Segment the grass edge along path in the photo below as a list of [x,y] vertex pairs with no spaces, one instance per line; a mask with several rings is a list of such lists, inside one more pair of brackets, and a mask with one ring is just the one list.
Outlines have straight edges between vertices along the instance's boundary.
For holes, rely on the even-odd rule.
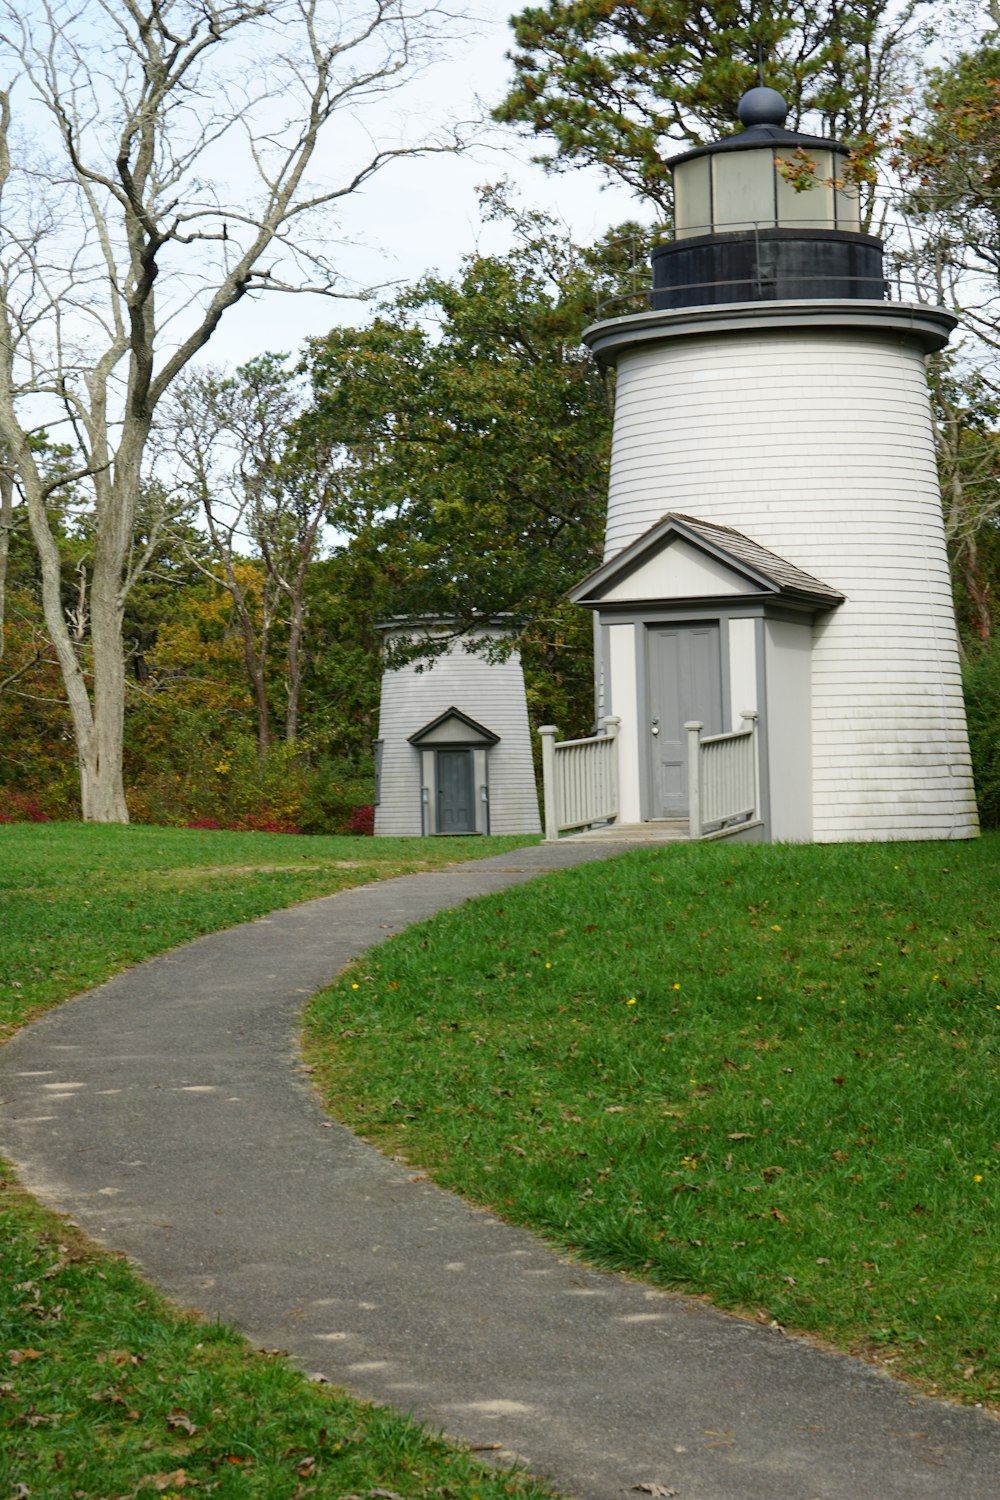
[[[221,1500],[321,1500],[351,1492],[361,1497],[447,1496],[447,1500],[551,1500],[551,1490],[446,1443],[398,1412],[363,1403],[298,1373],[282,1358],[250,1348],[239,1333],[176,1310],[116,1256],[94,1246],[67,1221],[35,1204],[0,1160],[0,1487],[0,1494],[60,1500],[131,1500],[211,1494]],[[0,962],[0,1021],[9,1033],[19,1022],[137,962],[202,934],[347,887],[522,846],[533,840],[390,841],[48,824],[0,826],[0,895],[5,937]]]
[[0,909],[4,942],[0,954],[0,1042],[19,1024],[141,962],[211,932],[248,922],[269,912],[379,880],[441,868],[538,842],[535,838],[376,839],[363,837],[280,835],[122,825],[50,824],[0,824]]
[[813,846],[678,846],[633,852],[605,866],[587,865],[445,913],[371,950],[307,1008],[306,1055],[328,1110],[379,1148],[429,1172],[436,1181],[594,1264],[697,1295],[869,1359],[927,1392],[999,1409],[998,1208],[1000,1161],[996,1104],[1000,1042],[1000,836],[974,843]]
[[510,1471],[489,1469],[474,1454],[438,1437],[397,1410],[360,1402],[344,1391],[299,1374],[277,1351],[254,1350],[235,1329],[181,1312],[139,1278],[122,1258],[98,1249],[64,1220],[41,1209],[15,1184],[0,1179],[4,1272],[0,1382],[0,1487],[5,1500],[33,1495],[41,1500],[139,1500],[146,1495],[178,1500],[209,1494],[223,1500],[326,1500],[347,1495],[398,1500],[439,1495],[452,1500],[552,1500],[552,1490]]

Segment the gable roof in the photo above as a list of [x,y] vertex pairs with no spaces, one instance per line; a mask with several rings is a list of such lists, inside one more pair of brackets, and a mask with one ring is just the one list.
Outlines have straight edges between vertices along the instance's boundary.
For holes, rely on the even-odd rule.
[[741,581],[744,597],[764,595],[816,609],[831,608],[844,601],[844,595],[736,530],[679,513],[666,514],[642,535],[586,577],[569,592],[568,596],[574,603],[595,605],[600,603],[611,589],[624,584],[630,576],[677,540],[682,540],[727,569]]
[[[500,738],[497,734],[479,723],[452,705],[409,737],[408,742],[417,747],[439,729],[452,722],[465,732],[464,743],[497,744]],[[450,742],[457,744],[464,741],[454,740]]]

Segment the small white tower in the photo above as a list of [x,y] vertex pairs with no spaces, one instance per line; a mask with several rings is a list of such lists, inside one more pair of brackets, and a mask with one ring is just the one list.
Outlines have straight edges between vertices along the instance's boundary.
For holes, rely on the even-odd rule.
[[385,671],[382,682],[377,759],[375,834],[391,836],[482,834],[529,834],[541,832],[523,673],[516,651],[494,661],[481,648],[489,641],[500,641],[510,631],[498,624],[459,635],[448,621],[411,620],[391,622],[383,627],[387,643],[417,637],[447,645],[441,654]]
[[[686,720],[701,719],[711,733],[737,729],[743,709],[758,712],[761,759],[760,805],[766,837],[817,840],[964,838],[978,832],[924,361],[946,343],[956,321],[943,309],[887,301],[880,241],[859,231],[857,191],[844,181],[845,147],[784,130],[785,103],[773,89],[756,88],[740,102],[741,133],[674,158],[675,238],[653,250],[652,310],[595,324],[583,336],[594,353],[617,368],[617,390],[604,565],[572,594],[597,612],[605,698],[600,710],[621,718],[623,822],[684,815],[684,771],[672,750]],[[796,192],[786,165],[812,175],[813,185]]]

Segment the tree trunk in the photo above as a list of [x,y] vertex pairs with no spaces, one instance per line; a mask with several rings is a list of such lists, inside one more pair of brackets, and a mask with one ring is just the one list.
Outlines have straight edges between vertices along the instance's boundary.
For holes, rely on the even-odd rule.
[[285,727],[285,742],[293,745],[298,739],[298,724],[301,687],[301,647],[304,624],[304,608],[303,595],[305,576],[305,568],[300,568],[296,587],[293,592],[287,659],[287,703]]
[[7,463],[3,462],[0,468],[0,659],[4,653],[6,582],[11,533],[13,529],[13,477]]
[[113,577],[100,578],[96,570],[91,595],[91,640],[93,657],[92,732],[86,754],[81,752],[79,759],[82,813],[85,821],[127,823],[129,818],[124,789],[123,766],[123,738],[126,683],[122,633],[123,611],[120,586],[116,586]]
[[234,580],[229,589],[234,601],[241,630],[245,668],[253,688],[257,722],[258,754],[264,758],[271,745],[270,714],[266,688],[267,638],[267,623],[265,618],[260,635],[259,648],[256,642],[253,624],[247,605]]

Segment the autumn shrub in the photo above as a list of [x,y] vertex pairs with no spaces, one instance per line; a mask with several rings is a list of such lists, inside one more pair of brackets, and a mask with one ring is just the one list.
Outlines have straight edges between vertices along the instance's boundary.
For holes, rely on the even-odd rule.
[[41,823],[51,821],[49,814],[44,810],[38,798],[34,794],[7,790],[0,792],[0,823],[6,824],[18,822]]
[[129,788],[129,805],[132,821],[174,826],[217,827],[243,831],[300,832],[303,798],[309,772],[296,746],[277,745],[261,756],[252,736],[235,732],[224,741],[209,743],[195,736],[184,762],[175,762],[175,767],[141,775]]
[[298,834],[302,831],[297,824],[287,819],[276,816],[265,808],[249,812],[235,822],[225,825],[230,831],[251,832],[262,832],[279,834]]
[[365,818],[361,816],[359,826],[353,826],[351,820],[361,815],[371,802],[373,790],[374,774],[371,763],[359,765],[350,759],[319,756],[305,767],[300,823],[303,833],[353,833],[370,834],[373,830],[374,814],[371,808],[371,826],[365,826]]
[[357,807],[348,815],[339,831],[345,834],[372,836],[374,832],[374,820],[375,810],[374,805],[369,804]]
[[966,664],[963,677],[972,765],[981,824],[985,828],[1000,828],[1000,645],[993,643],[983,649]]
[[23,823],[41,823],[53,821],[71,821],[79,816],[79,804],[75,779],[71,774],[57,779],[47,786],[40,782],[36,787],[12,786],[0,787],[0,824]]

